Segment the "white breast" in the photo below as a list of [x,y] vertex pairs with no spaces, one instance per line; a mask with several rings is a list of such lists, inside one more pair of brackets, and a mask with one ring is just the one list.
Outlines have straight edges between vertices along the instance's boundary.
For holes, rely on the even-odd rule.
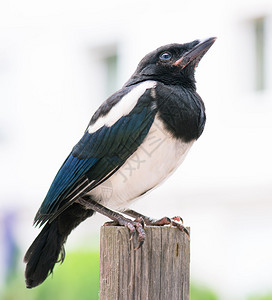
[[171,134],[166,131],[162,122],[156,117],[152,126],[148,134],[140,147],[136,151],[116,173],[99,186],[92,190],[89,194],[93,196],[95,200],[100,201],[104,205],[110,208],[121,210],[125,209],[134,200],[138,198],[144,193],[155,187],[168,177],[182,162],[194,142],[186,143],[172,137]]

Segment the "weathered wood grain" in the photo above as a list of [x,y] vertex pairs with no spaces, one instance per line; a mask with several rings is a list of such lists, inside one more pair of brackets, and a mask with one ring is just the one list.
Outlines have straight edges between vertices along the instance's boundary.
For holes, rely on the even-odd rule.
[[137,235],[131,240],[129,240],[128,228],[117,226],[101,226],[100,249],[100,285],[99,300],[190,300],[190,286],[189,282],[190,276],[190,242],[188,236],[174,227],[161,227],[155,226],[149,227],[145,227],[146,239],[142,247],[137,250],[133,250],[137,245]]

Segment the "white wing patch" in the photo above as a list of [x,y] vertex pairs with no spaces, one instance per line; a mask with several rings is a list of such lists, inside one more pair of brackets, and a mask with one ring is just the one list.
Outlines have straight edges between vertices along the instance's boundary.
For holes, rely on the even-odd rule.
[[126,116],[130,113],[137,103],[139,99],[144,93],[146,90],[151,88],[154,89],[156,85],[156,81],[145,81],[136,86],[127,94],[114,106],[112,108],[107,115],[101,117],[93,124],[88,127],[88,131],[90,134],[95,132],[99,129],[104,126],[110,127],[111,126],[119,120],[122,116]]

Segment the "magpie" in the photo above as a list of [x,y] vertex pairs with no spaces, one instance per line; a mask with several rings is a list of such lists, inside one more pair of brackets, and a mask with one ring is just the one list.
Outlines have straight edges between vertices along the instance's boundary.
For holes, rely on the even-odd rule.
[[[200,41],[196,40],[190,43],[165,45],[146,55],[139,63],[136,70],[122,88],[107,99],[98,109],[92,117],[83,136],[74,147],[56,175],[34,219],[34,225],[44,226],[26,253],[24,259],[26,266],[25,275],[27,288],[32,288],[42,283],[53,270],[55,264],[59,261],[63,262],[65,254],[64,245],[70,232],[83,221],[97,212],[108,216],[112,221],[104,225],[116,224],[126,226],[131,234],[138,233],[139,248],[145,239],[144,224],[156,225],[172,224],[186,232],[179,217],[170,219],[166,217],[159,220],[152,219],[129,209],[131,203],[154,188],[172,174],[182,162],[193,144],[202,134],[206,120],[204,103],[196,91],[196,86],[194,73],[198,63],[215,41],[214,37]],[[127,218],[123,214],[127,215],[136,219]]]

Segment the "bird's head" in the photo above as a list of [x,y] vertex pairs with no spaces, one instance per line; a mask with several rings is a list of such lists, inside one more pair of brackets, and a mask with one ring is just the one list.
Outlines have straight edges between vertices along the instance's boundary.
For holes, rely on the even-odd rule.
[[186,87],[195,87],[195,81],[194,77],[195,69],[201,59],[215,41],[217,39],[213,37],[202,41],[198,40],[189,43],[181,44],[170,44],[163,46],[148,54],[141,60],[135,72],[127,83],[126,85],[130,85],[147,80],[154,80],[162,82],[165,84],[175,84],[182,85]]

